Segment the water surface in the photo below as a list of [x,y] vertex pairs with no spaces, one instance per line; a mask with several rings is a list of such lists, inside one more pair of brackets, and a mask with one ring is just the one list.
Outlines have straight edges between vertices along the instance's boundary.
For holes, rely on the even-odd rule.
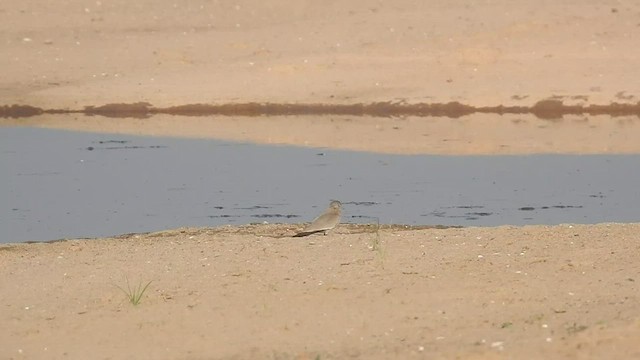
[[345,205],[344,222],[372,222],[420,225],[441,225],[486,226],[503,225],[616,222],[640,221],[640,155],[587,155],[475,156],[393,155],[336,150],[234,143],[223,141],[146,137],[15,127],[0,128],[0,243],[66,238],[110,236],[125,233],[155,231],[185,226],[237,225],[258,222],[307,222],[326,207],[330,199],[340,199]]

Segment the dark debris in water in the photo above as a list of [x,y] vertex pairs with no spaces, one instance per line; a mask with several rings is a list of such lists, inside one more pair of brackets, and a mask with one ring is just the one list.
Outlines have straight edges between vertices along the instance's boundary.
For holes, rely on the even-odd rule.
[[469,213],[465,213],[465,220],[470,220],[468,221],[477,220],[481,217],[490,216],[494,214],[490,212],[467,212]]
[[258,218],[287,218],[287,219],[291,218],[295,218],[299,217],[299,215],[295,215],[289,214],[285,215],[281,214],[258,214],[254,215],[251,215],[251,217]]
[[[426,214],[422,214],[419,216],[428,217],[433,216],[433,217],[453,219],[477,220],[479,217],[486,216],[490,216],[494,213],[486,212],[468,212],[464,214],[460,215],[450,215],[443,211],[434,211]],[[457,206],[452,208],[458,208]]]
[[85,149],[89,151],[98,150],[120,150],[141,149],[157,149],[168,148],[168,146],[160,145],[151,145],[149,146],[118,146],[100,147],[96,147],[90,146]]
[[[539,209],[545,210],[550,209],[579,209],[584,207],[581,205],[554,205],[552,206],[541,206]],[[531,211],[536,210],[536,208],[527,206],[528,207],[524,207],[518,208],[518,210],[523,211]]]
[[272,207],[268,206],[256,205],[254,206],[248,207],[244,207],[234,208],[237,210],[251,210],[268,209]]
[[565,205],[555,205],[553,206],[544,206],[540,208],[543,209],[552,209],[550,208],[559,209],[576,208],[583,208],[583,206]]
[[490,212],[469,212],[471,213],[466,213],[466,215],[473,216],[490,216],[494,214]]
[[96,141],[92,143],[105,144],[110,144],[114,143],[121,144],[125,144],[129,142],[128,140],[103,140],[99,141]]
[[371,206],[379,204],[380,203],[369,201],[353,201],[351,202],[346,202],[343,204],[348,204],[358,206]]

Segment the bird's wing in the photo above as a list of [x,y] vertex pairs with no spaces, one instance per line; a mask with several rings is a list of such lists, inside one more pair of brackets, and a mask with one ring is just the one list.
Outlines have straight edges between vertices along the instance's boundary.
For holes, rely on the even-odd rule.
[[317,231],[304,231],[297,233],[291,237],[302,237],[314,234],[322,231],[323,230],[319,230]]
[[307,226],[304,230],[304,232],[317,231],[327,230],[332,228],[336,225],[339,215],[332,213],[324,213],[312,221],[312,223]]

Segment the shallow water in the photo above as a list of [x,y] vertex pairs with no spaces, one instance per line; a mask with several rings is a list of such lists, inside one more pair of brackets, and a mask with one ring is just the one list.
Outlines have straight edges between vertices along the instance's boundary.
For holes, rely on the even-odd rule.
[[0,128],[0,242],[38,241],[65,238],[109,236],[125,233],[155,231],[185,226],[237,225],[255,222],[308,222],[327,206],[330,199],[340,199],[344,205],[343,222],[370,222],[433,225],[493,226],[500,225],[618,222],[640,221],[640,155],[587,155],[473,156],[393,155],[323,149],[245,144],[220,141],[131,136],[16,127]]

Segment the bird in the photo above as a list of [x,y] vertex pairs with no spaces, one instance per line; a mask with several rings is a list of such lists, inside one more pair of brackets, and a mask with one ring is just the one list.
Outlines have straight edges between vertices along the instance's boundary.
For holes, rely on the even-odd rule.
[[322,232],[326,235],[327,231],[333,229],[340,222],[341,212],[341,207],[342,205],[340,201],[334,200],[331,201],[329,206],[321,215],[316,218],[300,232],[296,233],[293,237],[301,237],[310,235],[316,233]]

